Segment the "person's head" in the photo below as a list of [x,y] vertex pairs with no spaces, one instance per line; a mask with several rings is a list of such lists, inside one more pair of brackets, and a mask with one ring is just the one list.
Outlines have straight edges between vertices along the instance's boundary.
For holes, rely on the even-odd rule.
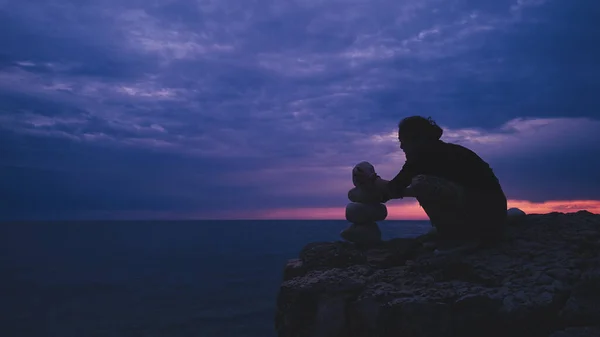
[[443,133],[443,129],[437,125],[435,121],[430,117],[426,118],[421,116],[410,116],[401,120],[398,126],[398,139],[402,149],[406,152],[410,152],[420,145],[440,140]]

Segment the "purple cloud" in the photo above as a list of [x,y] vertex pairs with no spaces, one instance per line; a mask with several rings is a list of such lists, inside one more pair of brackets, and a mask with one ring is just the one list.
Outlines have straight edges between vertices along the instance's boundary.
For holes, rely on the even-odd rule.
[[[571,4],[540,0],[458,1],[268,1],[253,3],[234,1],[161,1],[150,3],[130,0],[97,2],[59,0],[51,1],[0,1],[0,128],[1,182],[6,188],[3,197],[15,200],[1,211],[14,218],[32,215],[41,218],[123,213],[148,214],[150,210],[165,214],[255,211],[259,208],[336,207],[344,203],[351,165],[362,160],[371,160],[385,177],[392,177],[404,162],[393,132],[400,118],[414,114],[431,115],[446,127],[445,140],[466,144],[491,162],[512,198],[535,200],[598,198],[598,185],[591,182],[600,164],[591,154],[598,150],[598,78],[600,53],[593,3]],[[41,191],[44,184],[52,187],[52,193]]]

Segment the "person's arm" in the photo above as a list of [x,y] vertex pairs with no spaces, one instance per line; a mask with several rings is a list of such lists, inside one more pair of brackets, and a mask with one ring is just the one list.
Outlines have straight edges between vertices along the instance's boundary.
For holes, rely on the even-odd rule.
[[431,160],[432,156],[434,156],[431,149],[424,149],[420,151],[406,156],[406,160],[400,172],[390,181],[386,185],[383,201],[381,202],[386,202],[391,199],[400,199],[406,197],[415,197],[414,192],[410,190],[410,186],[414,177],[425,172],[432,165]]
[[401,170],[392,180],[388,182],[387,187],[388,193],[389,193],[388,197],[391,199],[395,199],[402,198],[406,196],[411,196],[409,192],[408,194],[407,187],[411,184],[412,180],[418,173],[417,167],[414,162],[406,161]]

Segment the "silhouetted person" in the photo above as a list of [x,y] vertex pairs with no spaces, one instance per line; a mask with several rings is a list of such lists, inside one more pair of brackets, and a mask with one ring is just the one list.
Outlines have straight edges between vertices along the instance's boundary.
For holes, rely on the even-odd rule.
[[[406,161],[401,170],[390,182],[382,179],[373,171],[357,169],[353,170],[353,179],[360,184],[348,194],[352,202],[366,203],[366,207],[371,203],[406,197],[415,197],[428,216],[433,226],[437,229],[438,246],[442,251],[471,244],[479,244],[493,241],[501,236],[507,215],[507,200],[496,176],[488,164],[472,151],[460,145],[445,142],[440,139],[444,131],[432,119],[419,116],[404,118],[398,125],[398,137],[400,148],[405,152]],[[352,238],[352,233],[347,233],[346,237]],[[363,234],[366,229],[361,227]]]

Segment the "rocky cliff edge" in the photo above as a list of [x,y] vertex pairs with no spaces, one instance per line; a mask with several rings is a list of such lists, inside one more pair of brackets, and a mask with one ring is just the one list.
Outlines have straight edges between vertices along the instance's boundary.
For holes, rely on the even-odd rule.
[[392,239],[375,248],[360,249],[349,243],[341,242],[309,243],[300,253],[299,259],[288,261],[278,296],[275,326],[280,337],[514,337],[600,337],[600,215],[582,211],[568,214],[558,213],[522,216],[511,223],[502,242],[496,246],[468,254],[437,256],[421,247],[422,237]]

